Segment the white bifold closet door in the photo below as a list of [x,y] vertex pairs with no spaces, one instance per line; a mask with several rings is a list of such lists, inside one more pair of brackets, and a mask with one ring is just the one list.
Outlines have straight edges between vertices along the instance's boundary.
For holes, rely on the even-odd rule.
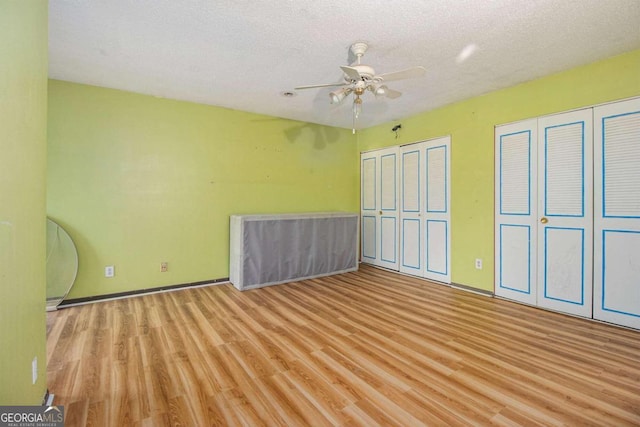
[[495,151],[496,160],[495,197],[496,226],[495,231],[495,294],[506,298],[559,311],[587,317],[591,317],[592,249],[592,166],[591,109],[524,121],[496,128]]
[[596,178],[594,188],[595,207],[594,232],[594,318],[640,329],[640,99],[635,99],[594,108],[594,169]]
[[495,146],[495,163],[496,167],[495,186],[495,295],[533,305],[537,304],[537,257],[536,248],[537,224],[537,119],[496,127]]
[[592,317],[593,221],[592,108],[540,118],[538,122],[538,223],[537,233],[538,305],[549,309],[586,317]]
[[447,283],[451,283],[450,263],[450,136],[439,138],[400,147],[401,160],[400,187],[401,196],[400,219],[400,271],[406,273]]
[[399,224],[398,175],[398,147],[391,148],[362,153],[361,158],[361,195],[362,261],[394,270],[398,270],[399,262],[398,237]]
[[601,320],[640,329],[640,98],[564,113],[497,127],[495,143],[496,163],[496,241],[495,290],[496,295],[558,311]]

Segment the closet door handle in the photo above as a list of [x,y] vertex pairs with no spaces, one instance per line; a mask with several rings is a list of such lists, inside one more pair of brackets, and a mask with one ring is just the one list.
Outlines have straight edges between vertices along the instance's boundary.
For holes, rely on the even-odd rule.
[[548,223],[548,219],[546,217],[542,217],[540,220],[541,223],[544,224]]

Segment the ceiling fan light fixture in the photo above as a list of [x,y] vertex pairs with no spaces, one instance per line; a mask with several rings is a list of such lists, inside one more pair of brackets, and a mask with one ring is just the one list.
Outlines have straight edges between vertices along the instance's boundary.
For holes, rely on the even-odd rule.
[[345,88],[343,88],[338,90],[330,92],[329,94],[331,101],[332,104],[337,104],[341,102],[345,97],[349,91]]
[[377,86],[374,86],[373,88],[373,92],[376,97],[383,97],[387,95],[388,91],[388,87],[385,85],[381,85]]

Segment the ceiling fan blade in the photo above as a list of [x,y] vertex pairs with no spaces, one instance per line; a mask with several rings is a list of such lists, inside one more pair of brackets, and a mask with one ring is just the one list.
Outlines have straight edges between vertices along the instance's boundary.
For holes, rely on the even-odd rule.
[[321,84],[315,85],[299,86],[294,88],[294,90],[299,90],[315,88],[327,87],[338,86],[344,86],[350,84],[348,83],[331,83],[329,84]]
[[401,96],[402,94],[401,92],[390,89],[387,89],[386,92],[386,97],[390,98],[391,99],[395,99]]
[[399,71],[382,74],[375,76],[380,79],[385,82],[389,81],[421,77],[426,73],[426,69],[422,66],[414,67]]
[[345,66],[340,66],[341,70],[345,73],[350,80],[361,80],[361,76],[357,69],[353,67]]

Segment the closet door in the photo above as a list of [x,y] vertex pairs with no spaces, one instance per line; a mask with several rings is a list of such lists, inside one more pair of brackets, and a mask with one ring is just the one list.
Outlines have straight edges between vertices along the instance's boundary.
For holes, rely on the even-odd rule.
[[401,147],[401,232],[401,255],[400,271],[450,284],[450,137],[445,137],[408,145]]
[[537,265],[536,259],[537,197],[536,185],[537,175],[537,119],[496,127],[495,136],[495,251],[495,295],[533,305],[537,303],[537,285],[536,281]]
[[376,264],[379,258],[379,254],[377,248],[378,215],[379,203],[377,191],[377,177],[379,174],[379,156],[374,152],[370,152],[361,154],[361,256],[362,262]]
[[401,272],[422,277],[424,273],[423,255],[424,251],[424,224],[421,215],[423,209],[422,184],[425,174],[425,162],[423,158],[424,144],[418,143],[404,146],[400,148],[401,164],[400,182],[401,196],[400,241],[401,239],[400,264],[399,268]]
[[424,155],[426,170],[424,174],[425,183],[424,188],[425,193],[424,214],[425,221],[424,225],[425,235],[424,240],[425,266],[424,277],[430,279],[447,283],[451,283],[450,262],[451,254],[450,245],[450,136],[424,142]]
[[595,143],[594,156],[595,184],[594,188],[595,204],[594,237],[594,318],[640,329],[640,99],[634,99],[594,108],[594,135]]
[[537,302],[539,306],[576,315],[592,317],[593,193],[593,179],[592,108],[538,119],[538,228],[537,235],[538,257],[538,289]]
[[398,271],[399,260],[398,251],[399,210],[398,201],[398,147],[389,148],[361,154],[361,190],[362,198],[361,202],[362,242],[362,261]]

